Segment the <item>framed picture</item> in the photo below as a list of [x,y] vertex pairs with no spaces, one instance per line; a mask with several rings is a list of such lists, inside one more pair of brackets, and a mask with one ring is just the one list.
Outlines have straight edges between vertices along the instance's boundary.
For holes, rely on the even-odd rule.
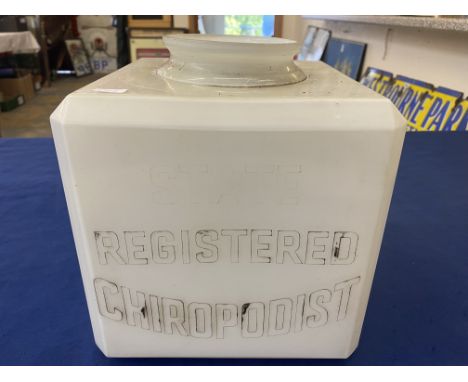
[[82,39],[66,39],[65,42],[67,50],[77,77],[93,73],[91,67]]
[[117,69],[117,38],[116,29],[112,27],[110,28],[91,27],[80,30],[80,35],[86,49],[92,69],[94,73],[108,73]]
[[172,28],[173,24],[173,15],[138,15],[136,16],[128,16],[128,27],[131,28]]
[[188,29],[184,28],[161,29],[141,29],[129,29],[129,38],[161,38],[166,35],[173,34],[177,34],[188,33]]
[[298,56],[298,60],[303,61],[317,61],[321,59],[324,51],[326,47],[331,34],[332,33],[328,30],[317,28],[313,26],[309,26],[307,30],[305,38],[300,52]]
[[322,60],[336,69],[347,75],[357,81],[361,72],[366,48],[366,44],[358,42],[334,38],[330,38]]

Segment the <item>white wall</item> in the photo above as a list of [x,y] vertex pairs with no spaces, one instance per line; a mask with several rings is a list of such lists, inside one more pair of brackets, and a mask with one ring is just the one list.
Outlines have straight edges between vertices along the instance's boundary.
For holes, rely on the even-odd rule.
[[283,37],[292,39],[302,43],[308,24],[331,30],[334,37],[364,42],[368,44],[363,67],[371,66],[431,83],[436,86],[443,86],[464,92],[468,97],[468,32],[461,32],[430,30],[404,27],[390,27],[339,21],[327,21],[308,19],[298,16],[285,16],[283,23]]

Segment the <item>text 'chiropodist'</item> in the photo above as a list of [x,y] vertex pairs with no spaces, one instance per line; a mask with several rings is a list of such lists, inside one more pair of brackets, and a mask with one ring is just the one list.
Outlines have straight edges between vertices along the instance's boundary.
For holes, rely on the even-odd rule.
[[[223,339],[232,335],[238,335],[243,338],[252,338],[297,333],[309,328],[321,327],[330,322],[337,322],[346,318],[355,287],[361,281],[358,276],[315,290],[305,291],[294,296],[281,297],[264,301],[218,302],[189,301],[179,298],[162,296],[152,291],[137,290],[102,278],[95,278],[94,286],[100,314],[108,319],[145,330],[167,335],[186,336],[197,338]],[[103,266],[148,266],[178,264],[248,263],[255,264],[291,264],[307,266],[348,265],[355,261],[358,244],[358,234],[350,231],[247,229],[205,229],[201,230],[107,231],[95,231],[94,235],[99,262]]]

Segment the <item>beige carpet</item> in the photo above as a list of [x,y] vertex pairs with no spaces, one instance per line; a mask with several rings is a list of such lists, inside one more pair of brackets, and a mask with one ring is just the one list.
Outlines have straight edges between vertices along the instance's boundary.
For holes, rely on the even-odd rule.
[[0,137],[21,137],[25,138],[42,137],[48,137],[52,136],[49,121],[49,116],[65,96],[73,91],[82,87],[96,80],[103,75],[94,74],[79,78],[71,77],[58,79],[52,82],[51,87],[48,88],[44,87],[36,93],[35,97],[21,106],[11,111],[0,114]]

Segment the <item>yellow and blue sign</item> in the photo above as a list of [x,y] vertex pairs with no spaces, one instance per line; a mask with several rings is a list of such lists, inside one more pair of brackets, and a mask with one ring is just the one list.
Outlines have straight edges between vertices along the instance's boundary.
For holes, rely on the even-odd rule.
[[369,67],[361,81],[362,84],[389,98],[408,121],[409,130],[416,131],[468,131],[467,120],[468,122],[468,99],[462,99],[464,93],[443,87],[434,88],[432,84],[407,77],[399,75],[394,78],[391,73],[373,67]]
[[381,94],[383,94],[386,88],[392,84],[393,74],[387,71],[386,71],[371,67],[369,67],[361,81],[362,84]]
[[468,98],[458,103],[454,106],[450,115],[445,121],[441,131],[468,131]]
[[401,76],[396,76],[398,77],[394,78],[390,85],[386,87],[384,91],[381,94],[390,99],[394,104],[398,103],[407,87],[407,85],[403,77]]
[[432,84],[403,76],[398,76],[395,82],[399,89],[402,89],[399,97],[393,100],[396,106],[401,113],[408,121],[409,128],[412,130],[417,130],[417,127],[422,123],[422,116],[420,111],[424,109],[426,104],[431,101],[429,97],[434,88]]
[[462,98],[463,94],[457,91],[443,87],[439,87],[427,95],[428,102],[425,102],[424,105],[417,109],[415,113],[420,116],[417,120],[418,122],[415,126],[416,131],[442,131],[445,124],[449,118],[456,105],[459,103]]

